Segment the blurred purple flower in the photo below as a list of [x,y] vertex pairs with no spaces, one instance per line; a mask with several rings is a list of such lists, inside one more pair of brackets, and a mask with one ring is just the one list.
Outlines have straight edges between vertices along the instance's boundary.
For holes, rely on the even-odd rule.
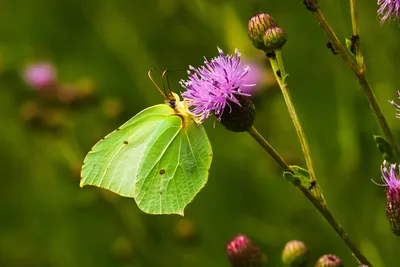
[[210,114],[215,114],[220,121],[226,106],[232,110],[231,103],[240,105],[239,100],[234,96],[250,96],[250,94],[244,92],[244,88],[255,85],[251,84],[247,84],[244,79],[250,70],[250,66],[242,64],[240,58],[241,54],[236,48],[235,55],[225,55],[222,50],[218,47],[219,56],[214,58],[209,62],[205,57],[204,66],[197,68],[189,66],[190,71],[188,71],[189,77],[187,81],[183,80],[179,83],[187,90],[181,94],[186,100],[194,115],[199,117],[202,123]]
[[36,63],[28,65],[24,71],[24,79],[27,84],[33,88],[39,89],[43,89],[55,83],[56,79],[56,73],[55,69],[52,64],[45,62],[39,62],[41,63]]
[[[397,111],[400,111],[400,105],[396,103],[392,100],[389,100],[389,104],[390,103],[397,108]],[[400,113],[397,113],[396,116],[398,118],[400,118]],[[400,91],[398,91],[398,97],[400,100]]]
[[248,84],[248,86],[242,88],[242,93],[252,94],[257,91],[262,86],[259,86],[263,83],[264,75],[265,70],[258,63],[254,62],[248,62],[247,64],[250,68],[248,73],[243,79],[243,83]]
[[380,186],[386,186],[387,188],[386,197],[387,195],[386,204],[386,216],[390,227],[393,233],[400,236],[400,182],[397,176],[396,171],[396,164],[389,164],[389,170],[388,170],[386,161],[384,161],[381,167],[382,179],[384,183]]
[[393,17],[394,16],[393,20],[394,19],[398,18],[400,6],[400,0],[378,0],[377,4],[381,6],[377,12],[379,17],[380,15],[381,19],[381,24],[383,24],[389,17],[389,19]]

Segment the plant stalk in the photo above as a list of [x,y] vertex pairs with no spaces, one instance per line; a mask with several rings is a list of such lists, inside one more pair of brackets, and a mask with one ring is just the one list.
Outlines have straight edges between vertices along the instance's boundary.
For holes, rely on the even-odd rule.
[[[359,48],[356,47],[356,53],[360,54],[358,64],[354,61],[350,53],[340,41],[330,26],[317,5],[316,0],[305,0],[304,2],[306,5],[307,9],[311,11],[317,20],[321,28],[327,35],[334,49],[349,67],[357,78],[367,98],[368,102],[374,113],[379,123],[385,137],[393,148],[396,160],[400,160],[400,150],[397,142],[383,114],[375,96],[365,76],[365,68]],[[353,30],[353,32],[358,33],[358,28],[357,15],[355,7],[355,0],[351,0]]]
[[[274,52],[274,54],[267,54],[276,79],[282,91],[284,98],[298,135],[306,161],[310,177],[310,181],[316,182],[316,179],[309,148],[304,131],[303,130],[300,122],[296,113],[294,105],[291,99],[289,89],[286,81],[287,75],[284,66],[280,50]],[[350,239],[348,235],[329,210],[323,197],[322,196],[322,190],[319,195],[313,194],[312,190],[302,186],[298,186],[302,192],[324,217],[339,236],[345,243],[359,262],[371,266],[373,266],[354,244]]]
[[298,117],[293,103],[290,94],[288,86],[285,81],[287,75],[285,71],[284,65],[282,60],[281,51],[277,49],[274,56],[270,57],[269,58],[275,77],[280,87],[286,104],[290,115],[295,127],[301,146],[303,153],[305,157],[306,163],[310,176],[311,181],[315,181],[315,173],[311,157],[310,151],[306,137],[302,128],[302,126]]
[[253,125],[248,131],[249,134],[264,148],[267,152],[277,163],[283,170],[283,171],[287,171],[291,172],[291,168],[277,152],[268,142],[257,130]]

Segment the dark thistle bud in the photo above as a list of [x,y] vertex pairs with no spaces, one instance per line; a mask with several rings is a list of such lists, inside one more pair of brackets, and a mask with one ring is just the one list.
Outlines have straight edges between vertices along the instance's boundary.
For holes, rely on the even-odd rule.
[[233,239],[226,247],[226,251],[230,262],[232,267],[267,267],[267,259],[260,249],[260,248],[253,244],[253,242],[243,235],[239,235]]
[[266,53],[281,49],[283,47],[287,40],[287,36],[285,32],[282,28],[278,27],[273,27],[268,29],[265,33],[263,37],[264,41],[264,50]]
[[285,266],[296,267],[304,267],[308,265],[310,255],[308,249],[302,241],[294,240],[289,242],[285,245],[285,246],[282,253],[282,260]]
[[400,236],[400,182],[397,177],[396,164],[391,164],[387,165],[386,161],[384,161],[381,167],[382,179],[384,183],[382,186],[387,186],[386,197],[386,216],[390,227],[393,233]]
[[240,104],[231,103],[227,103],[230,105],[225,108],[221,117],[221,124],[225,126],[229,130],[236,132],[243,132],[249,130],[252,126],[254,122],[255,118],[255,107],[249,97],[243,96],[236,96]]
[[250,67],[241,63],[240,54],[238,50],[235,51],[235,55],[225,55],[222,50],[218,48],[219,56],[214,58],[210,61],[205,59],[204,66],[197,68],[190,66],[189,77],[187,81],[182,80],[181,85],[187,90],[181,94],[190,108],[191,113],[195,116],[198,122],[200,123],[207,119],[210,115],[215,115],[217,118],[226,128],[235,132],[241,132],[249,130],[255,119],[255,107],[249,98],[250,94],[244,92],[246,87],[252,87],[256,84],[247,84],[244,77],[249,73]]
[[342,267],[344,266],[341,260],[336,256],[331,254],[327,254],[320,257],[317,261],[315,265],[315,267]]
[[265,51],[264,39],[264,35],[266,31],[272,27],[276,27],[277,25],[273,18],[269,15],[267,14],[261,13],[254,16],[249,20],[248,27],[248,35],[252,42],[255,48]]

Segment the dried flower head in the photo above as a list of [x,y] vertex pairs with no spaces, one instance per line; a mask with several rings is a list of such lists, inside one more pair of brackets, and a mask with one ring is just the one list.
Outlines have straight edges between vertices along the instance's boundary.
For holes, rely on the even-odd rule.
[[381,24],[382,24],[388,19],[398,19],[399,15],[400,4],[400,0],[378,0],[377,4],[381,6],[380,7],[377,12],[381,19]]
[[253,242],[243,235],[239,235],[233,239],[226,247],[226,251],[230,262],[232,267],[262,267],[267,266],[267,258],[257,246],[253,244]]
[[390,227],[393,233],[400,236],[400,182],[397,176],[396,164],[389,164],[389,171],[388,169],[386,161],[384,161],[381,167],[382,177],[383,182],[382,186],[387,186],[386,216]]
[[52,64],[45,62],[39,62],[41,63],[37,63],[29,65],[28,65],[24,71],[24,79],[27,84],[33,88],[39,89],[43,89],[48,87],[56,82],[56,73],[55,69]]
[[[251,96],[243,92],[243,88],[250,86],[254,86],[254,84],[246,84],[244,78],[250,72],[250,66],[241,64],[240,53],[236,48],[235,56],[229,55],[225,55],[222,50],[218,47],[219,56],[214,58],[210,61],[205,58],[204,65],[198,68],[189,66],[190,71],[188,71],[189,78],[187,81],[183,80],[179,83],[187,90],[181,94],[187,102],[192,113],[202,122],[208,118],[211,114],[215,115],[220,121],[229,113],[235,114],[247,112],[246,108],[247,102],[246,97]],[[243,110],[239,112],[233,112],[236,107],[243,107]],[[250,125],[251,126],[254,120],[254,115]]]

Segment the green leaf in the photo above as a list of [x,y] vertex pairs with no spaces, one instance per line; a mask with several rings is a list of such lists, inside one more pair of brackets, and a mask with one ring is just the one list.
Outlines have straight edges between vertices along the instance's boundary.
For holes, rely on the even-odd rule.
[[396,160],[393,151],[393,149],[389,142],[383,137],[378,135],[375,135],[373,136],[379,150],[382,155],[383,159],[392,164],[396,163]]
[[108,135],[96,144],[85,158],[81,174],[81,186],[88,185],[93,185],[110,190],[122,196],[135,198],[138,207],[146,213],[155,214],[179,214],[183,216],[184,209],[205,185],[207,181],[212,158],[212,148],[203,126],[198,126],[188,114],[177,114],[175,110],[166,104],[162,104],[145,109],[116,130]]
[[296,186],[301,186],[307,188],[311,186],[310,176],[308,170],[305,169],[298,166],[292,165],[290,167],[292,171],[292,172],[285,171],[284,174],[284,178],[291,183]]
[[300,188],[301,189],[307,191],[312,195],[314,199],[320,203],[322,205],[326,205],[325,199],[324,199],[322,190],[316,180],[312,180],[311,181],[309,172],[305,169],[298,166],[292,165],[290,167],[292,171],[293,172],[287,172],[289,171],[284,172],[284,178],[288,181],[293,185]]

